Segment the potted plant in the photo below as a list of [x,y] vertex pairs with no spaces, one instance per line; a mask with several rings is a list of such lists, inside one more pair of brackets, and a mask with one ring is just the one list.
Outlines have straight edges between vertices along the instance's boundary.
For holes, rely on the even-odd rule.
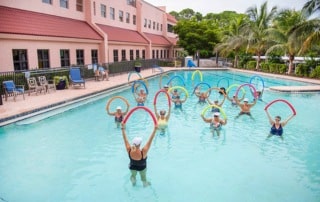
[[56,89],[58,90],[62,90],[68,88],[68,84],[69,85],[67,76],[54,76],[53,81],[54,79],[54,84],[56,85]]
[[140,61],[138,60],[134,62],[134,68],[136,72],[140,73],[142,65]]

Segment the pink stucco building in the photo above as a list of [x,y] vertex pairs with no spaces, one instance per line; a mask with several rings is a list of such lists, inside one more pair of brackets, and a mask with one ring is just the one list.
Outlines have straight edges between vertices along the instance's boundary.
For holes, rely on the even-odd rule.
[[174,57],[177,37],[172,31],[172,27],[177,23],[174,17],[166,13],[165,7],[156,7],[143,0],[22,0],[0,0],[0,72],[65,66],[97,63],[106,63],[127,60],[134,60],[138,58],[152,59],[153,58],[170,58]]

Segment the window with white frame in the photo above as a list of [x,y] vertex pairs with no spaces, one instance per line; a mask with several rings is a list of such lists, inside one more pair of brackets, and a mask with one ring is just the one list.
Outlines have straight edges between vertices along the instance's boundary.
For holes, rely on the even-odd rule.
[[106,18],[106,13],[107,15],[106,10],[106,5],[102,4],[101,5],[101,16],[105,18]]
[[76,3],[76,10],[82,12],[83,10],[83,0],[77,0]]
[[130,13],[126,12],[126,23],[130,23]]
[[110,19],[115,20],[115,9],[112,7],[110,7]]
[[122,22],[123,22],[123,11],[119,10],[119,21]]
[[68,0],[60,0],[60,7],[64,8],[68,8],[69,7],[68,4]]

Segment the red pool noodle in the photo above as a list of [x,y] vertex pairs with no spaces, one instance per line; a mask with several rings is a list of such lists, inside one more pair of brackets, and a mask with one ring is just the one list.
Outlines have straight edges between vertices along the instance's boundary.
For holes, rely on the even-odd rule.
[[157,124],[157,120],[155,116],[152,111],[148,108],[144,106],[137,106],[133,108],[132,108],[125,117],[123,121],[123,122],[125,125],[127,121],[134,111],[139,110],[137,109],[142,109],[149,113],[151,117],[152,118],[155,125]]
[[287,101],[288,100],[281,99],[278,99],[274,100],[267,104],[264,109],[267,110],[270,106],[276,102],[283,102],[287,104],[291,109],[294,115],[296,115],[296,111],[292,105],[292,104]]
[[251,84],[250,83],[246,83],[241,85],[237,88],[235,95],[237,98],[239,90],[244,86],[248,86],[252,88],[254,92],[253,91],[254,95],[254,98],[257,98],[257,95],[255,87]]
[[161,92],[166,94],[166,95],[168,99],[168,104],[170,108],[171,106],[171,102],[170,95],[166,92],[168,91],[166,91],[162,89],[163,90],[159,90],[155,95],[153,104],[156,105],[157,98],[158,96]]

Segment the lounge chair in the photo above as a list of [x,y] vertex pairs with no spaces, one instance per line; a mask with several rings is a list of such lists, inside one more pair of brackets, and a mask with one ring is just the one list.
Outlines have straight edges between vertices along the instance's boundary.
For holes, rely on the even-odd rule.
[[80,68],[70,68],[70,70],[69,75],[72,86],[79,85],[80,85],[81,87],[82,83],[85,89],[85,81],[81,76]]
[[25,99],[24,94],[24,85],[15,85],[15,83],[11,80],[7,81],[3,81],[3,85],[5,93],[5,101],[7,101],[7,98],[11,95],[13,95],[14,99],[15,102],[16,100],[16,96],[20,94],[23,95],[23,99]]
[[48,82],[48,79],[47,81],[46,76],[40,76],[39,75],[38,80],[40,84],[41,87],[42,85],[45,89],[47,93],[48,91],[48,94],[50,89],[51,89],[55,91],[56,91],[56,87],[53,81],[52,82]]
[[45,86],[39,86],[37,82],[35,77],[29,77],[31,78],[27,78],[28,88],[29,88],[28,93],[29,97],[31,93],[31,92],[35,92],[36,94],[37,96],[39,91],[40,94],[43,91],[45,94],[46,90]]

